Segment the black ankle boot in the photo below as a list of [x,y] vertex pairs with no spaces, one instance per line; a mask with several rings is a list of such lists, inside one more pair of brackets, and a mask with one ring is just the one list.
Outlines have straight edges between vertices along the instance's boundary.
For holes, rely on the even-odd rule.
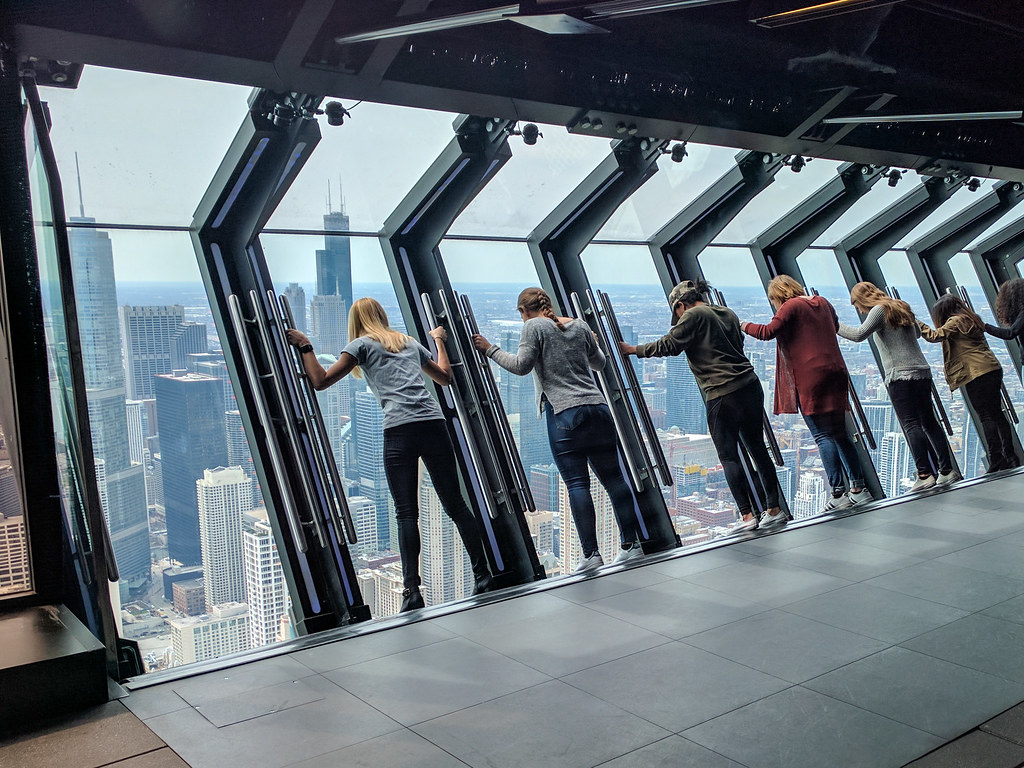
[[424,601],[421,593],[418,587],[404,589],[402,594],[403,598],[400,613],[425,607]]
[[488,592],[494,589],[493,578],[489,572],[486,572],[481,575],[475,577],[475,582],[472,594],[477,595]]

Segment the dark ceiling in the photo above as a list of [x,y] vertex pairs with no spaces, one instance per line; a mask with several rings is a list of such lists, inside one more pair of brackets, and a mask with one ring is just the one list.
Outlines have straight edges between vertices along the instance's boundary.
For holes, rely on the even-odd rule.
[[[628,0],[534,0],[522,3],[449,0],[221,0],[215,4],[191,0],[6,0],[1,34],[21,55],[239,83],[262,87],[567,125],[575,132],[620,137],[627,133],[912,168],[937,175],[959,170],[974,175],[1024,180],[1024,121],[1018,119],[825,125],[823,118],[867,114],[965,113],[1023,109],[1024,101],[1024,13],[1020,3],[1003,0],[904,0],[897,2],[842,0],[859,11],[767,29],[751,19],[812,5],[819,0],[727,0],[681,3]],[[606,32],[556,36],[509,20],[340,45],[335,38],[501,7],[528,20],[585,19]],[[634,14],[607,15],[626,4]]]

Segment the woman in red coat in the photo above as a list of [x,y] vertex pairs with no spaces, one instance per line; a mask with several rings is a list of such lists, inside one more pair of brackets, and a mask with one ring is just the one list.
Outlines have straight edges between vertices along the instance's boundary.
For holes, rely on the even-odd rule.
[[[777,312],[769,324],[743,323],[741,327],[744,332],[760,340],[777,339],[777,358],[774,413],[801,413],[819,449],[819,454],[832,490],[832,498],[825,506],[825,511],[844,508],[873,499],[865,488],[858,455],[846,427],[847,396],[849,376],[837,342],[838,318],[832,305],[820,296],[807,296],[803,287],[790,276],[780,275],[772,279],[768,287],[768,298]],[[843,469],[850,482],[848,494]]]

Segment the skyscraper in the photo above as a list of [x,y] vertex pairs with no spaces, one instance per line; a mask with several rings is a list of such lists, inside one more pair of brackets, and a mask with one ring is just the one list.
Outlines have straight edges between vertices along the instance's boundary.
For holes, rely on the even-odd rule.
[[[351,244],[349,235],[329,234],[325,236],[325,248],[316,250],[316,296],[340,296],[346,303],[350,307],[353,301],[351,259]],[[350,228],[350,221],[342,203],[340,211],[329,210],[323,218],[324,230],[337,232],[347,232]]]
[[268,644],[276,640],[281,616],[286,612],[288,605],[287,589],[275,540],[269,523],[263,519],[244,523],[243,538],[246,601],[249,608],[249,624],[250,646],[254,648]]
[[263,501],[261,489],[256,475],[254,463],[244,430],[239,410],[232,410],[225,413],[228,462],[228,466],[240,466],[253,482],[253,505],[262,505]]
[[207,328],[205,324],[194,322],[183,322],[173,333],[171,341],[171,371],[178,370],[187,370],[189,356],[195,354],[206,354],[208,350]]
[[433,605],[461,598],[472,593],[474,580],[468,554],[459,534],[450,517],[445,513],[428,474],[424,474],[419,490],[421,545],[420,566],[422,583],[421,590],[426,605]]
[[[524,470],[528,473],[533,465],[548,465],[554,463],[546,430],[546,421],[540,417],[537,406],[535,384],[532,376],[517,376],[506,371],[500,371],[499,392],[506,411],[510,416],[518,415],[519,429],[519,453]],[[519,330],[507,330],[500,341],[502,348],[514,353],[518,350],[520,335]]]
[[127,377],[127,394],[129,399],[139,400],[153,398],[153,380],[155,375],[170,373],[174,367],[172,363],[172,340],[184,321],[184,307],[180,305],[164,306],[125,306],[120,307],[120,316],[124,361]]
[[379,551],[377,531],[377,516],[376,505],[372,500],[362,496],[353,496],[348,498],[349,510],[355,526],[358,542],[354,547],[355,553],[367,553]]
[[252,480],[238,466],[227,468],[204,469],[203,477],[196,482],[200,538],[206,603],[209,607],[228,602],[244,602],[246,598],[245,575],[243,559],[242,534],[243,516],[253,510]]
[[196,481],[203,477],[204,470],[227,465],[227,450],[222,380],[198,374],[187,374],[183,376],[160,375],[156,377],[155,391],[160,423],[162,484],[167,523],[168,554],[184,566],[202,563],[200,541]]
[[295,328],[304,333],[307,331],[307,318],[306,295],[304,289],[297,283],[290,283],[283,292],[290,308]]
[[359,494],[373,501],[377,511],[377,535],[379,550],[391,549],[389,521],[389,501],[390,495],[385,475],[383,459],[383,413],[373,394],[367,390],[356,394],[354,411],[356,427],[357,455],[359,474]]
[[708,434],[706,414],[701,393],[688,363],[684,355],[666,358],[666,423],[668,427],[676,426],[683,432],[689,434]]
[[[104,462],[106,477],[106,501],[104,508],[115,558],[121,578],[120,587],[125,592],[144,583],[150,577],[150,548],[144,470],[141,464],[133,464],[130,459],[126,408],[125,374],[121,359],[121,340],[119,327],[112,244],[106,232],[85,227],[72,227],[68,231],[90,425],[95,458]],[[95,223],[94,219],[83,217],[71,218],[72,223]]]
[[908,444],[902,432],[889,432],[882,435],[876,435],[876,441],[880,444],[878,468],[879,479],[886,496],[893,497],[905,492],[902,481],[909,478],[916,477],[916,468],[912,459]]

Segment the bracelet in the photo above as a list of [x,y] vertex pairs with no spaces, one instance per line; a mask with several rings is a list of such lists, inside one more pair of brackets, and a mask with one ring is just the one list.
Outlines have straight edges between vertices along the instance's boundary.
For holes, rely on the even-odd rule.
[[298,347],[298,351],[302,354],[305,354],[313,351],[313,345],[310,343],[308,343]]
[[493,344],[487,349],[485,356],[489,358],[493,358],[494,353],[500,349],[499,345]]

